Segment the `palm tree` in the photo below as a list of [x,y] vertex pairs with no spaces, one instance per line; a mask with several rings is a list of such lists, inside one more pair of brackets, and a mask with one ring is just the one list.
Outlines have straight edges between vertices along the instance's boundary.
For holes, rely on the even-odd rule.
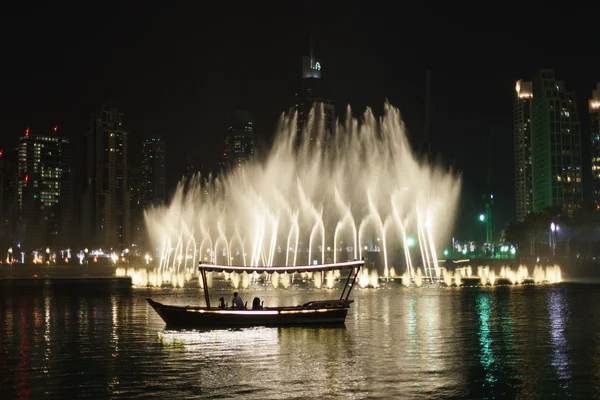
[[511,244],[516,245],[517,248],[522,249],[526,249],[528,240],[528,233],[526,224],[523,221],[518,223],[509,223],[504,232],[505,237],[505,241]]

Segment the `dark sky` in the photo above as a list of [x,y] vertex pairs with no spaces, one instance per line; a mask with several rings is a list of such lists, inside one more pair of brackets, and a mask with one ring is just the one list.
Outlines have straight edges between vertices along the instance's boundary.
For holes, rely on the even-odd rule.
[[290,105],[290,96],[296,91],[302,56],[307,54],[310,35],[339,112],[349,104],[360,114],[368,104],[379,114],[386,99],[401,110],[414,146],[421,144],[425,109],[425,70],[432,70],[432,150],[448,165],[453,165],[465,177],[459,227],[459,234],[483,234],[483,228],[475,220],[483,205],[480,198],[487,182],[488,138],[493,137],[493,189],[497,200],[495,225],[498,230],[514,217],[513,162],[511,114],[515,80],[530,79],[537,68],[551,68],[577,94],[585,136],[587,101],[600,78],[600,59],[593,13],[578,12],[568,6],[540,14],[540,9],[502,9],[499,3],[480,8],[419,9],[401,2],[263,2],[260,8],[252,2],[224,2],[220,8],[213,2],[82,2],[80,7],[52,2],[44,7],[5,8],[0,18],[2,78],[0,88],[2,130],[0,136],[2,147],[12,147],[27,126],[40,131],[58,124],[61,134],[77,139],[86,131],[90,112],[109,99],[122,110],[132,141],[130,152],[133,162],[139,162],[140,142],[146,135],[161,134],[168,142],[168,175],[173,186],[183,170],[185,155],[207,156],[221,150],[216,146],[223,134],[227,112],[243,108],[255,115],[255,127],[267,143],[272,136],[277,118]]

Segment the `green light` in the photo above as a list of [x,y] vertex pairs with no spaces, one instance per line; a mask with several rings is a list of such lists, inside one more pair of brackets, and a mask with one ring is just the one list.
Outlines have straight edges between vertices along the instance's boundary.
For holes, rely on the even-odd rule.
[[406,240],[406,244],[410,247],[413,247],[415,243],[414,239],[412,237],[408,237]]
[[38,197],[37,193],[36,195],[35,193],[33,196],[34,199],[37,199]]
[[446,256],[448,255],[448,250],[447,249],[443,251],[445,252],[443,253],[445,257]]
[[315,66],[315,70],[319,71],[321,70],[321,66],[319,62],[316,62]]
[[467,248],[465,247],[462,251],[463,254],[466,254],[467,252]]
[[479,219],[479,220],[483,222],[484,220],[485,222],[485,216],[484,214],[480,214]]
[[479,356],[479,360],[485,372],[486,380],[488,384],[492,384],[497,381],[497,377],[495,376],[493,367],[495,362],[495,356],[493,350],[491,314],[491,302],[489,297],[481,295],[476,301],[476,310],[479,316],[479,329],[478,333],[479,339],[479,348],[480,352]]

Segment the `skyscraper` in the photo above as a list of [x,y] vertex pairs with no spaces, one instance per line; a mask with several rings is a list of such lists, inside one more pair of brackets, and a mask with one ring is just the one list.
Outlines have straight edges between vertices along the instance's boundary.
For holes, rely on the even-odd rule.
[[224,164],[224,169],[237,168],[256,159],[256,139],[254,129],[254,124],[252,116],[246,111],[236,111],[228,118],[228,126],[224,142],[224,150],[223,154]]
[[538,213],[551,206],[556,206],[564,209],[570,214],[583,203],[581,160],[581,136],[579,119],[574,94],[566,90],[565,84],[555,78],[554,71],[550,69],[545,69],[537,72],[533,80],[532,120],[532,153],[533,211]]
[[[298,130],[300,133],[307,123],[311,122],[309,119],[312,111],[313,120],[312,121],[314,127],[323,127],[326,133],[332,133],[335,128],[335,109],[332,100],[326,98],[324,91],[322,77],[322,71],[323,65],[321,61],[314,57],[311,43],[309,56],[303,56],[302,73],[302,77],[299,91],[295,95],[295,108],[298,114]],[[316,138],[311,135],[309,139],[313,140]]]
[[600,210],[600,83],[597,84],[597,89],[592,92],[592,98],[589,100],[588,107],[590,119],[591,155],[592,165],[592,190],[593,200],[597,210]]
[[143,246],[145,243],[145,225],[144,216],[143,193],[144,185],[142,177],[142,167],[137,167],[135,168],[130,168],[128,175],[128,179],[130,194],[130,202],[131,242],[137,246]]
[[126,247],[130,245],[130,194],[128,182],[128,159],[127,154],[128,134],[123,127],[122,114],[114,106],[104,106],[91,115],[90,128],[85,137],[84,152],[85,156],[84,169],[85,181],[82,190],[82,234],[88,246],[121,247]]
[[163,204],[166,200],[166,171],[165,142],[159,137],[154,137],[144,140],[142,147],[141,189],[141,194],[142,204],[144,208],[153,205]]
[[17,149],[0,149],[0,246],[7,247],[14,243],[17,219],[16,211],[17,209],[17,192],[16,187],[18,182],[17,175],[18,168],[17,159]]
[[533,191],[531,125],[531,116],[533,92],[532,82],[526,82],[519,80],[516,85],[515,101],[513,107],[513,127],[514,141],[515,175],[516,211],[517,222],[522,222],[533,210]]
[[54,131],[39,135],[31,133],[29,127],[19,139],[18,147],[17,198],[17,223],[18,239],[24,248],[35,249],[50,246],[70,246],[73,232],[73,184],[71,174],[71,146],[69,140],[57,136],[58,127],[54,127]]

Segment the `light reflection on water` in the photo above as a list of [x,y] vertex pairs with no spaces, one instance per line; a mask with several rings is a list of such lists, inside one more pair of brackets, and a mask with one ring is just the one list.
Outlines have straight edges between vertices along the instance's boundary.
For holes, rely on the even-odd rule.
[[477,302],[477,312],[479,316],[479,332],[478,334],[480,347],[479,360],[485,372],[486,386],[493,387],[493,386],[497,379],[494,375],[493,367],[495,362],[494,353],[492,347],[493,346],[490,324],[491,304],[490,293],[486,292],[479,296]]
[[558,377],[562,386],[567,387],[570,379],[569,362],[567,353],[568,351],[568,343],[564,335],[565,323],[565,309],[567,306],[563,299],[563,293],[559,290],[552,290],[547,297],[548,299],[548,307],[550,322],[550,331],[552,347],[552,364],[556,369]]
[[[253,328],[234,330],[190,331],[169,331],[145,301],[145,297],[180,305],[200,303],[198,290],[188,289],[168,290],[119,288],[116,283],[46,284],[39,282],[8,286],[5,282],[0,283],[0,389],[3,398],[153,398],[170,399],[213,397],[254,398],[423,398],[600,398],[600,334],[600,285],[574,285],[480,288],[389,288],[353,291],[355,301],[344,328]],[[263,289],[259,293],[242,292],[246,299],[258,295],[268,304],[297,304],[318,296],[331,296],[325,291]]]

